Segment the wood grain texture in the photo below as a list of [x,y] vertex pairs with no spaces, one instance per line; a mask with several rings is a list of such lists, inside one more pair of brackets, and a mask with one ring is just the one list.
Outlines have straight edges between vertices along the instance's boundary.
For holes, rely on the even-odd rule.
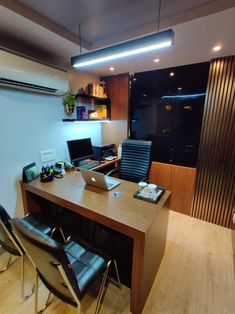
[[111,100],[112,101],[111,120],[127,120],[128,116],[128,112],[129,92],[129,77],[128,72],[124,74],[116,75],[103,78],[105,82],[105,90],[108,96]]
[[110,161],[106,160],[105,160],[99,165],[92,168],[93,171],[95,171],[103,169],[106,167],[108,167],[112,165],[117,166],[117,164],[121,159],[122,158],[117,158],[115,159]]
[[175,165],[156,162],[152,162],[150,173],[150,181],[158,185],[159,186],[169,190],[172,192],[171,198],[170,209],[180,212],[184,214],[190,214],[193,197],[196,177],[196,169],[192,168]]
[[156,314],[160,313],[169,314],[180,314],[184,313],[191,314],[206,314],[210,313],[217,314],[225,313],[230,314],[234,313],[235,305],[235,300],[234,295],[235,291],[231,239],[231,233],[229,229],[184,215],[170,211],[168,228],[167,243],[167,249],[153,286],[144,309],[143,314]]
[[[74,172],[66,175],[62,180],[56,180],[46,183],[41,183],[38,178],[28,184],[24,183],[21,184],[23,195],[26,195],[25,212],[37,210],[41,204],[46,208],[44,201],[48,200],[53,203],[68,209],[126,235],[133,239],[133,248],[132,271],[130,308],[132,313],[137,314],[141,313],[145,303],[163,256],[165,247],[168,217],[170,192],[166,191],[156,205],[133,198],[133,193],[138,189],[138,185],[134,183],[122,180],[120,185],[115,188],[111,191],[107,191],[91,186],[86,185],[79,172]],[[156,253],[152,255],[152,261],[149,257],[151,248],[154,243],[159,249]],[[121,192],[122,196],[117,198],[114,194],[115,191]],[[39,196],[43,201],[36,203]]]
[[210,65],[209,76],[202,128],[198,160],[198,176],[192,210],[192,216],[224,226],[229,227],[234,206],[235,184],[235,129],[235,57],[233,56],[213,60]]
[[114,76],[111,76],[103,78],[106,84],[106,92],[108,96],[111,100],[111,123],[102,123],[101,130],[102,141],[104,142],[116,144],[117,147],[119,143],[122,143],[123,139],[126,139],[128,135],[128,119],[129,87],[129,77],[128,73],[118,75]]
[[[231,232],[229,229],[184,215],[179,213],[170,211],[169,218],[167,238],[167,249],[156,277],[145,307],[142,314],[180,314],[184,313],[191,314],[206,314],[210,313],[217,314],[230,314],[234,313],[235,303],[234,293],[235,289],[233,266],[231,236]],[[33,308],[34,296],[24,302],[20,297],[20,261],[18,260],[8,271],[0,275],[0,300],[1,298],[0,311],[1,314],[29,314],[33,313]],[[109,282],[99,314],[130,314],[129,308],[130,302],[130,290],[123,285],[121,291]],[[75,314],[76,310],[70,306],[65,304],[56,298],[45,312],[45,314]],[[84,314],[89,314],[94,313],[96,303],[97,289],[92,288],[82,301],[82,310]],[[47,291],[43,284],[40,284],[40,305],[46,299]],[[26,273],[27,288],[31,289],[32,283],[28,265]],[[4,256],[0,256],[0,263],[2,266]],[[153,245],[152,250],[153,254],[157,247]]]

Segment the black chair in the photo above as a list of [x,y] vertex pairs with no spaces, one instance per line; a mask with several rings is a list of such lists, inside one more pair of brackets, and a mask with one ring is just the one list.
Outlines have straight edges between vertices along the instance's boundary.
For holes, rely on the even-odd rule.
[[139,182],[148,180],[148,177],[151,164],[151,152],[152,142],[150,141],[125,139],[122,143],[122,157],[120,163],[119,170],[117,169],[112,170],[106,175],[111,175],[118,171],[119,173],[119,178],[122,179],[138,183]]
[[35,228],[22,218],[12,218],[13,227],[23,247],[34,264],[36,269],[35,292],[35,313],[38,313],[38,275],[42,281],[50,292],[63,301],[76,307],[79,314],[80,311],[80,302],[87,291],[96,279],[103,273],[103,278],[100,289],[95,313],[98,313],[105,286],[111,260],[84,242],[78,240],[70,240],[63,245],[59,243]]
[[[21,257],[21,290],[22,298],[27,299],[33,292],[33,288],[26,296],[24,290],[24,268],[25,262],[24,264],[25,253],[22,247],[17,238],[14,234],[12,228],[11,222],[11,218],[8,214],[4,207],[0,205],[0,244],[5,251],[10,254],[7,262],[5,266],[0,270],[2,272],[6,271],[11,264],[12,255]],[[41,214],[29,214],[23,218],[26,221],[35,228],[46,234],[52,234],[56,229],[51,227],[45,223],[44,218],[39,215]]]

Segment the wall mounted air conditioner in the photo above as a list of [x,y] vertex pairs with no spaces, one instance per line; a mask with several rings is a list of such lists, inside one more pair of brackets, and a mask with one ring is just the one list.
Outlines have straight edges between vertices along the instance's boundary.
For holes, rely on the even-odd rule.
[[60,70],[32,60],[23,57],[9,52],[4,50],[0,50],[0,85],[14,88],[18,88],[32,91],[37,92],[50,94],[57,95],[62,95],[67,92],[69,87],[68,74],[66,71]]

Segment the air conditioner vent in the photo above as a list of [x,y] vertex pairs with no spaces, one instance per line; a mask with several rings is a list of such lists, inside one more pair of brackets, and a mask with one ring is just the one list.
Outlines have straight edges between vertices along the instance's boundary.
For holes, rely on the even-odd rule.
[[16,81],[3,78],[0,78],[0,82],[7,85],[13,85],[17,87],[23,87],[35,90],[51,92],[51,93],[55,93],[58,89],[51,88],[28,83]]

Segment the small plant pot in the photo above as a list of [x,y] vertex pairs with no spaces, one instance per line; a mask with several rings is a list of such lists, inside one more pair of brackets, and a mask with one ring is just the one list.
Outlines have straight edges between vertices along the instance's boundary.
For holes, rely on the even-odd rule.
[[64,106],[66,114],[72,114],[74,111],[74,106],[75,108],[74,104],[65,104]]

